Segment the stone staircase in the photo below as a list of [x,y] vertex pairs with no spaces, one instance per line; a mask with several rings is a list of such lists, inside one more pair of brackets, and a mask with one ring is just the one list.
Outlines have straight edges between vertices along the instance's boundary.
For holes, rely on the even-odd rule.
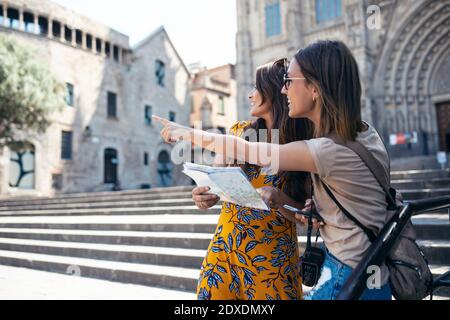
[[[52,198],[0,199],[0,264],[121,282],[183,290],[191,292],[195,291],[201,263],[217,223],[220,206],[216,206],[210,210],[203,211],[194,206],[191,200],[191,186],[162,189],[59,195]],[[441,210],[412,218],[419,235],[420,243],[429,258],[434,275],[438,275],[450,270],[450,232],[449,213]],[[393,173],[394,186],[400,189],[406,199],[419,199],[450,194],[450,171],[423,170]],[[436,292],[437,297],[450,299],[450,290],[443,289]],[[306,239],[300,233],[299,240],[301,245],[305,245]]]

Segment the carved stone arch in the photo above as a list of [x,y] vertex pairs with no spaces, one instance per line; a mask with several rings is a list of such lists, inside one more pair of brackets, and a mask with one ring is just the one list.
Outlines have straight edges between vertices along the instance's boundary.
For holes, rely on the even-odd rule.
[[[423,25],[425,30],[421,37],[413,47],[411,52],[406,63],[405,73],[403,73],[402,86],[402,91],[407,95],[414,91],[414,83],[415,75],[417,71],[419,62],[423,56],[423,52],[429,47],[430,42],[432,42],[434,37],[439,37],[439,34],[443,32],[446,29],[441,25],[446,21],[450,21],[450,13],[446,16],[444,16],[439,19],[435,21],[426,21]],[[450,3],[448,7],[450,10]],[[429,24],[427,29],[426,25]]]
[[431,80],[429,86],[429,91],[432,95],[436,95],[441,94],[450,93],[450,49],[448,46],[447,50],[437,62],[434,66],[432,73]]
[[[427,48],[423,51],[421,56],[415,68],[414,75],[411,81],[412,85],[411,90],[417,94],[422,95],[429,95],[425,90],[421,90],[421,83],[425,83],[428,77],[427,76],[428,71],[433,68],[433,61],[436,57],[436,52],[439,52],[441,47],[445,44],[448,32],[438,35],[432,42],[427,44]],[[448,20],[450,22],[450,15]]]
[[[399,23],[399,27],[395,30],[392,30],[394,37],[384,51],[384,53],[381,58],[380,62],[386,61],[386,65],[380,65],[378,69],[380,75],[384,75],[385,84],[390,82],[393,84],[388,88],[394,88],[395,84],[394,75],[400,60],[402,57],[401,53],[408,42],[409,37],[405,37],[405,35],[411,35],[415,33],[411,30],[416,30],[415,25],[417,26],[419,21],[425,17],[425,18],[433,11],[435,6],[432,1],[427,1],[410,10],[409,13],[403,14],[406,18]],[[385,92],[389,91],[385,86]],[[393,95],[393,90],[391,90],[390,94]]]
[[431,77],[432,72],[438,60],[441,58],[441,54],[449,48],[450,44],[450,31],[444,35],[439,38],[434,45],[434,46],[429,49],[429,54],[421,61],[419,70],[416,75],[415,88],[419,95],[430,96],[429,85],[425,85],[430,83]]
[[[423,27],[427,22],[432,21],[439,20],[439,17],[444,14],[442,9],[450,5],[450,2],[446,3],[444,2],[437,6],[429,3],[424,9],[419,12],[417,10],[407,25],[406,24],[394,41],[399,43],[394,45],[394,49],[391,53],[391,57],[389,58],[391,66],[389,71],[391,74],[389,84],[390,82],[389,91],[392,93],[397,92],[406,93],[403,89],[404,74],[407,69],[405,66],[408,60],[408,57],[414,52],[413,47],[422,39],[425,32]],[[403,34],[409,35],[404,38]],[[411,49],[410,51],[406,49]]]
[[[386,45],[381,55],[377,65],[375,79],[377,87],[381,88],[385,95],[394,95],[395,81],[394,77],[398,59],[401,59],[401,53],[403,46],[407,46],[407,38],[403,38],[405,34],[410,34],[414,25],[418,25],[420,20],[436,11],[436,6],[440,9],[438,4],[432,0],[421,3],[413,3],[409,10],[406,12],[402,12],[402,20],[398,23],[398,27],[388,31],[395,35]],[[450,2],[450,1],[446,0],[445,4]]]
[[[447,52],[450,52],[450,28],[445,37],[442,37],[441,42],[441,46],[439,46],[439,50],[435,53],[434,58],[430,62],[430,66],[427,70],[427,72],[425,75],[425,80],[424,80],[427,85],[425,89],[428,95],[433,95],[432,84],[434,84],[436,74],[439,67],[442,64]],[[448,87],[447,93],[450,93],[450,87]],[[450,77],[450,74],[447,75]]]

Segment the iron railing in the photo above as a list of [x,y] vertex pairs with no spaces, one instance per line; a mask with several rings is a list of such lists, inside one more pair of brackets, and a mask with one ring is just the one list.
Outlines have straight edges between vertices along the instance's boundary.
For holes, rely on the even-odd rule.
[[[413,215],[417,215],[436,210],[449,209],[450,216],[450,196],[421,200],[405,202],[405,206],[401,209],[400,214],[398,219],[393,219],[384,227],[376,241],[373,242],[366,255],[354,270],[338,295],[337,300],[355,300],[360,298],[366,288],[367,279],[370,275],[367,271],[370,266],[377,265],[381,265],[386,259],[388,254],[406,225]],[[450,288],[450,271],[435,280],[433,284],[434,288],[445,286]]]

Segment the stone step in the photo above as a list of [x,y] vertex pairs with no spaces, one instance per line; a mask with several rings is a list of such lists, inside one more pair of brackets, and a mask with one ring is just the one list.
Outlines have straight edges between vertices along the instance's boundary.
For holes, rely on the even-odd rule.
[[[205,213],[189,215],[170,214],[172,215],[135,215],[113,216],[109,215],[93,216],[66,216],[4,217],[0,217],[0,228],[39,229],[85,230],[90,231],[96,230],[103,231],[130,231],[151,232],[214,233],[219,218],[219,214],[211,214],[211,210]],[[417,229],[426,228],[430,230],[438,230],[434,228],[446,231],[450,222],[448,214],[430,213],[412,217],[413,224],[418,225]],[[419,237],[423,239],[435,239],[431,237]]]
[[27,201],[40,200],[57,199],[61,200],[68,199],[73,199],[91,197],[95,198],[107,196],[116,196],[116,197],[137,195],[160,194],[164,194],[184,192],[191,192],[194,187],[192,186],[178,186],[174,187],[170,187],[149,189],[140,189],[117,191],[88,192],[82,193],[66,193],[56,194],[50,197],[28,196],[21,196],[13,197],[9,196],[5,197],[5,196],[0,197],[1,202],[6,201],[4,202]]
[[417,239],[424,240],[450,240],[450,218],[448,213],[443,214],[441,213],[426,213],[411,217],[415,228],[417,235]]
[[[50,228],[36,228],[39,226],[30,227],[30,225],[25,225],[30,228],[22,228],[8,227],[0,228],[0,238],[26,239],[56,241],[80,242],[87,243],[112,244],[167,247],[199,249],[207,249],[216,226],[211,224],[206,232],[191,232],[193,226],[185,225],[162,225],[156,228],[164,231],[149,231],[99,230],[81,229],[85,226],[78,225],[78,228],[68,229],[68,227],[60,229]],[[417,233],[418,239],[425,240],[449,240],[450,230],[450,223],[433,224],[429,222],[426,224],[416,224],[415,227]],[[303,245],[306,241],[305,236],[299,236],[299,242]],[[170,226],[179,226],[179,232],[174,231]],[[299,234],[305,234],[303,229]]]
[[218,222],[219,214],[212,214],[208,211],[204,214],[182,215],[177,214],[165,215],[142,215],[112,216],[108,215],[86,216],[45,216],[23,217],[0,217],[0,228],[26,228],[49,229],[86,230],[135,231],[162,232],[183,232],[206,233],[213,233]]
[[104,244],[112,244],[146,246],[168,247],[207,250],[214,233],[194,233],[190,232],[186,233],[174,232],[151,232],[129,231],[100,231],[80,230],[48,229],[30,229],[0,228],[0,238],[26,239],[33,240],[61,241]]
[[[199,271],[198,269],[161,266],[121,262],[115,262],[92,259],[67,257],[30,253],[6,251],[0,251],[0,264],[10,266],[19,267],[52,272],[63,274],[72,274],[79,271],[79,275],[83,277],[101,279],[118,282],[182,290],[190,292],[195,292]],[[449,266],[430,265],[430,269],[435,277],[443,274],[450,269]],[[440,288],[435,291],[435,299],[450,299],[450,292],[449,288]]]
[[397,171],[395,171],[391,172],[391,180],[417,179],[422,179],[445,178],[449,178],[450,176],[450,169],[448,168],[443,170],[438,169],[420,170]]
[[[125,231],[97,231],[75,230],[60,230],[24,229],[6,228],[0,230],[0,238],[7,239],[37,240],[59,242],[89,243],[98,244],[107,244],[131,246],[145,246],[192,249],[203,250],[207,250],[214,233],[189,233],[167,232],[147,232]],[[298,239],[300,247],[304,247],[306,243],[306,236],[299,236]],[[323,241],[319,238],[318,243]]]
[[[63,230],[16,230],[12,229],[6,230],[0,229],[0,250],[20,251],[47,254],[82,257],[96,258],[105,260],[130,261],[141,263],[159,264],[186,267],[194,267],[200,265],[213,234],[192,234],[162,233],[116,232],[110,231],[104,232],[74,231],[70,232]],[[419,240],[419,244],[423,249],[430,262],[434,264],[450,264],[450,240]],[[298,240],[301,251],[306,247],[306,236],[299,236]],[[319,243],[323,242],[319,239]]]
[[166,266],[194,268],[200,269],[201,264],[206,254],[206,250],[201,250],[195,249],[141,246],[135,246],[87,243],[59,241],[16,239],[0,238],[0,250],[24,252],[73,257],[113,261],[124,262],[128,262]]
[[421,240],[417,242],[423,249],[426,256],[430,263],[435,264],[450,265],[450,240]]
[[[180,210],[180,213],[189,214],[194,213],[199,210],[193,203],[189,194],[181,198],[175,198],[178,200],[173,200],[173,198],[165,199],[159,199],[147,202],[147,207],[141,202],[132,203],[132,201],[116,202],[116,206],[102,202],[93,203],[73,204],[69,205],[57,204],[52,205],[44,203],[42,208],[38,205],[33,205],[34,207],[30,209],[30,205],[14,206],[8,207],[3,205],[0,211],[0,216],[36,216],[59,215],[96,215],[101,214],[116,215],[155,214],[168,214],[176,210]],[[423,199],[433,197],[445,196],[450,194],[450,187],[443,189],[428,189],[406,190],[399,190],[402,194],[405,200],[418,199]],[[220,204],[215,207],[213,208],[220,208]],[[179,205],[181,204],[191,204],[189,205]]]
[[[44,213],[51,211],[59,212],[77,209],[105,209],[110,208],[112,209],[125,208],[129,209],[134,208],[156,206],[171,206],[171,204],[189,204],[193,205],[190,192],[179,192],[175,193],[142,194],[126,196],[117,196],[110,192],[107,197],[91,196],[79,198],[61,199],[46,199],[23,201],[0,201],[0,214],[8,213],[13,210],[17,214],[30,211],[44,211]],[[405,200],[415,200],[436,197],[445,196],[450,194],[450,188],[442,188],[422,189],[399,189]]]
[[417,234],[417,238],[419,239],[436,240],[450,240],[450,224],[441,224],[443,225],[435,224],[425,224],[417,226],[416,224],[415,229]]
[[443,188],[450,188],[450,178],[435,178],[437,179],[421,180],[416,179],[396,180],[391,182],[392,187],[396,189],[400,189],[404,190],[411,189],[429,189],[438,188],[436,189]]
[[125,208],[148,207],[153,207],[160,206],[158,207],[173,206],[192,206],[193,202],[191,198],[187,198],[165,199],[151,200],[129,201],[118,201],[112,202],[108,201],[102,202],[70,203],[66,204],[53,204],[31,205],[26,204],[22,206],[0,206],[0,213],[4,211],[49,211],[56,210],[79,209],[88,209],[111,208]]
[[5,207],[30,206],[36,206],[54,204],[60,204],[62,207],[67,204],[92,203],[113,202],[119,202],[141,201],[150,200],[173,199],[191,199],[192,194],[189,192],[183,191],[185,192],[159,193],[151,194],[147,193],[134,195],[118,196],[115,193],[111,192],[104,196],[89,196],[78,198],[61,199],[55,198],[36,199],[19,201],[16,200],[0,201],[0,206]]
[[429,198],[440,197],[446,196],[450,195],[450,188],[437,188],[435,189],[422,189],[398,190],[403,196],[404,200],[408,201],[409,200],[417,200]]
[[123,262],[99,260],[95,259],[67,257],[66,256],[50,255],[22,252],[5,251],[0,251],[0,264],[3,265],[27,268],[64,274],[72,274],[73,271],[79,271],[82,277],[101,279],[118,282],[183,290],[191,292],[195,292],[199,275],[199,268],[185,268]]
[[[61,210],[63,209],[51,210],[34,210],[0,211],[0,217],[25,217],[48,216],[81,216],[104,215],[150,215],[173,214],[197,214],[206,213],[206,210],[201,210],[192,203],[191,205],[181,206],[165,206],[126,208],[128,207],[108,208],[82,209],[69,209]],[[220,213],[221,205],[217,205],[211,208],[210,208],[208,212],[217,214]]]

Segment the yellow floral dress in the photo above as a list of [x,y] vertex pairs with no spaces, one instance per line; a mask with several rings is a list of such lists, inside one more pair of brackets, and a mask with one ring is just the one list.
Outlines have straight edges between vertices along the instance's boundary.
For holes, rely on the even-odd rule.
[[[295,225],[286,219],[276,210],[266,211],[258,209],[248,208],[225,202],[222,208],[217,228],[202,265],[197,290],[197,296],[199,300],[296,300],[302,298],[301,280],[298,266],[299,254],[296,230]],[[284,183],[281,178],[275,175],[264,175],[259,167],[246,165],[244,170],[255,189],[266,186],[282,187]],[[245,128],[250,125],[250,122],[241,122],[234,125],[231,129],[232,134],[241,136]]]

